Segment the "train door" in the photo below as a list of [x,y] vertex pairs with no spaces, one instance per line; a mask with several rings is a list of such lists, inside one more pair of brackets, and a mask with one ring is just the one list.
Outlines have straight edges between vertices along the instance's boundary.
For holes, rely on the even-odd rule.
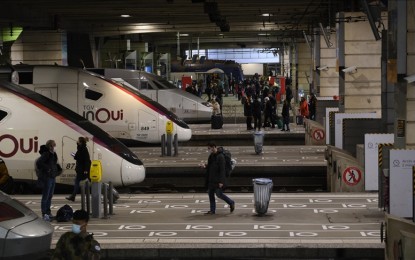
[[[136,137],[137,140],[142,141],[151,142],[155,142],[155,140],[160,140],[160,135],[157,125],[158,127],[158,118],[154,115],[144,110],[140,109],[138,111],[138,131]],[[166,126],[163,126],[163,130],[164,128]]]
[[71,137],[67,136],[63,136],[61,144],[59,144],[57,139],[57,146],[58,150],[57,150],[59,161],[63,169],[63,173],[57,178],[57,182],[59,183],[73,185],[76,174],[75,169],[75,160],[71,154],[76,153],[77,149],[77,140]]

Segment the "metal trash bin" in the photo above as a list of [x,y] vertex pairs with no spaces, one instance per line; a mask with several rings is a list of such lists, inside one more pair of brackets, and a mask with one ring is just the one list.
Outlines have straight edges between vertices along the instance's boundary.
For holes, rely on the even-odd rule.
[[256,154],[261,154],[263,149],[264,136],[264,132],[262,131],[256,131],[254,134],[254,145]]
[[257,214],[262,215],[266,213],[268,209],[269,204],[273,186],[273,183],[271,179],[263,178],[252,179],[254,187],[254,202],[255,210]]

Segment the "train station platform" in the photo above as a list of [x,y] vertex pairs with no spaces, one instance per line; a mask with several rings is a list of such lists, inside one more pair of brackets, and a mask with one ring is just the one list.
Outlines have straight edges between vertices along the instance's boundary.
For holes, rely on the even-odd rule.
[[[268,212],[263,216],[258,216],[254,211],[254,194],[228,194],[236,203],[236,209],[232,214],[224,201],[218,200],[216,215],[204,215],[209,207],[208,195],[204,193],[168,194],[122,194],[114,209],[115,214],[106,219],[91,219],[87,228],[101,244],[103,259],[360,259],[383,259],[384,247],[380,239],[380,227],[384,217],[383,211],[377,208],[377,195],[372,193],[284,193],[272,194]],[[40,195],[17,195],[16,198],[39,214],[40,210]],[[50,223],[55,227],[51,248],[54,248],[60,236],[65,232],[71,230],[71,223],[59,223],[54,221]],[[77,202],[67,202],[63,195],[54,195],[52,202],[53,214],[65,203],[76,209],[80,209],[79,196]]]
[[[273,179],[276,189],[284,191],[298,191],[298,189],[312,191],[325,191],[327,183],[327,163],[324,157],[326,146],[271,146],[267,145],[263,147],[263,153],[256,154],[253,144],[252,146],[224,146],[230,151],[233,157],[237,162],[228,184],[230,189],[242,191],[249,190],[252,178],[265,177]],[[192,146],[179,147],[177,156],[161,156],[161,148],[150,147],[130,148],[143,162],[146,168],[146,177],[143,182],[132,187],[138,189],[143,188],[147,189],[160,188],[174,189],[178,187],[191,189],[204,186],[205,170],[200,168],[200,163],[206,163],[209,156],[206,145],[202,146]]]

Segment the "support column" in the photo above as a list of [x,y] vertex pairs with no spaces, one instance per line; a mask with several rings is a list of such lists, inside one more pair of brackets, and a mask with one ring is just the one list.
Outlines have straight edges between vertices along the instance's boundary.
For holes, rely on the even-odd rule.
[[407,1],[395,0],[388,1],[388,58],[387,81],[395,90],[394,98],[395,100],[394,104],[395,112],[394,132],[395,136],[394,144],[396,148],[406,149],[406,139],[407,133],[406,129],[407,125],[407,83],[404,79],[407,70],[406,65],[406,52],[407,48],[406,43],[407,18],[406,13],[406,7]]
[[[345,27],[344,22],[338,22],[337,25],[337,66],[339,74],[339,112],[344,114],[345,110],[345,73],[343,70],[345,67],[345,40],[344,42],[345,37],[344,32],[345,34]],[[337,14],[337,19],[341,21],[344,21],[344,14],[345,13],[341,12]]]

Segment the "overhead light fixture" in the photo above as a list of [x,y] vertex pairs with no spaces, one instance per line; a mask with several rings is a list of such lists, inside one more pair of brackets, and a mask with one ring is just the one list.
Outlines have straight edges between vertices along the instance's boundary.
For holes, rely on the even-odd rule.
[[269,34],[265,33],[258,33],[258,36],[269,36]]
[[123,14],[119,16],[123,18],[128,18],[132,16],[127,14]]
[[180,36],[189,36],[189,34],[185,33],[181,34],[178,35]]
[[260,15],[266,17],[273,16],[273,14],[269,13],[264,13]]

